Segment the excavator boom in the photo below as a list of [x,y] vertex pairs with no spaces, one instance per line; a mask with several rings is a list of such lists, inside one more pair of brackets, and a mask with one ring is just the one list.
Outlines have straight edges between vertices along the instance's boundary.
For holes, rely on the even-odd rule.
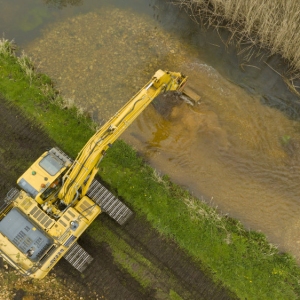
[[97,166],[106,151],[125,130],[152,101],[156,96],[163,92],[176,90],[178,91],[182,89],[187,79],[187,77],[179,73],[169,72],[158,70],[149,82],[133,97],[98,131],[90,139],[81,151],[74,162],[66,176],[65,184],[62,186],[58,197],[64,201],[67,204],[71,203],[79,193],[81,189],[80,196],[81,197],[86,194],[93,179],[97,172]]

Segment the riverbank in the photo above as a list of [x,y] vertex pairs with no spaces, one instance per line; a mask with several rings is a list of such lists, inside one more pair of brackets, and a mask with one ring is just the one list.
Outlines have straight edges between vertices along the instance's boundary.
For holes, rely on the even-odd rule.
[[[267,242],[265,236],[259,233],[245,230],[239,222],[230,218],[217,214],[216,210],[206,205],[193,197],[183,189],[169,181],[166,177],[161,177],[140,158],[135,151],[123,142],[119,140],[108,153],[101,165],[100,176],[111,188],[120,197],[140,216],[147,219],[158,232],[177,243],[194,261],[200,268],[204,268],[216,281],[220,282],[240,298],[257,299],[295,299],[299,298],[300,292],[298,281],[300,277],[300,270],[291,255],[279,253],[275,247]],[[81,148],[92,133],[95,125],[74,107],[69,107],[52,86],[51,80],[47,76],[35,73],[32,63],[25,57],[15,57],[10,43],[2,40],[0,51],[1,80],[0,85],[0,92],[15,105],[21,108],[28,117],[33,118],[60,147],[73,157]]]

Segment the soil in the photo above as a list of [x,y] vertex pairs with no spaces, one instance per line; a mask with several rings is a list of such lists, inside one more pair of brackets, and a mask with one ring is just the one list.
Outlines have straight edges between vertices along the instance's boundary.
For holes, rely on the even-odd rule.
[[[78,241],[94,258],[92,265],[82,274],[73,269],[65,260],[61,260],[45,279],[37,282],[18,276],[14,270],[1,261],[0,265],[1,287],[1,296],[5,299],[109,299],[117,300],[122,299],[210,299],[231,299],[235,298],[231,293],[219,284],[214,283],[207,274],[192,262],[190,258],[173,242],[163,237],[153,230],[148,222],[135,216],[124,226],[120,226],[103,213],[97,221],[129,246],[149,263],[149,269],[146,265],[146,278],[152,278],[150,284],[142,284],[115,260],[113,250],[109,242],[96,240],[94,235],[90,235],[86,232]],[[0,196],[2,200],[10,188],[14,186],[17,179],[39,155],[48,148],[57,145],[45,133],[42,129],[37,126],[22,113],[0,96]]]

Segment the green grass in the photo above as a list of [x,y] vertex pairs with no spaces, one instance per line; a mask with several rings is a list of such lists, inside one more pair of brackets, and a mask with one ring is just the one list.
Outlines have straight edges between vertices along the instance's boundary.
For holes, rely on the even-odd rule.
[[[245,230],[238,221],[217,214],[215,210],[192,197],[188,192],[169,181],[167,177],[161,178],[147,165],[143,161],[130,146],[121,141],[117,141],[109,151],[100,166],[100,175],[111,188],[115,192],[126,201],[139,216],[144,217],[163,235],[173,240],[192,257],[197,264],[208,271],[216,281],[220,281],[241,299],[300,299],[300,270],[294,259],[290,255],[279,253],[276,248],[269,244],[263,234]],[[0,46],[0,92],[44,128],[51,138],[69,154],[74,157],[92,134],[92,122],[82,116],[78,117],[78,112],[75,108],[69,109],[62,109],[64,105],[63,101],[51,87],[51,80],[45,75],[28,76],[15,57],[1,53]],[[126,256],[118,254],[114,257],[141,282],[141,272],[132,273],[124,263]],[[170,291],[170,297],[176,300],[177,295]],[[147,279],[143,284],[148,285]],[[91,234],[95,229],[91,227]]]
[[170,291],[169,296],[171,300],[182,300],[182,299],[175,291],[171,290]]
[[105,242],[109,244],[112,249],[112,251],[114,258],[114,262],[122,266],[123,269],[127,271],[130,275],[138,281],[142,287],[146,288],[151,286],[153,279],[148,276],[147,273],[153,272],[157,271],[150,261],[145,258],[139,253],[130,247],[125,241],[120,239],[120,237],[116,235],[106,227],[101,224],[97,219],[92,224],[88,229],[88,233],[95,238],[98,243]]
[[95,220],[87,230],[88,234],[93,237],[95,243],[99,245],[99,249],[102,243],[108,244],[113,257],[114,263],[120,266],[127,273],[138,282],[144,291],[152,292],[155,291],[156,293],[155,299],[191,299],[191,295],[188,287],[180,281],[178,279],[172,272],[168,272],[162,262],[160,270],[159,263],[153,263],[151,260],[147,259],[147,247],[138,247],[132,248],[129,243],[132,240],[130,234],[128,235],[119,227],[112,230],[107,226],[98,220]]
[[7,99],[13,102],[24,111],[29,118],[32,118],[42,126],[49,134],[62,148],[67,149],[70,154],[74,156],[78,153],[82,146],[94,132],[91,128],[93,124],[83,116],[80,115],[75,107],[63,109],[64,105],[62,99],[55,92],[52,88],[52,82],[48,76],[40,74],[33,77],[28,77],[26,73],[17,62],[16,58],[12,56],[3,56],[2,54],[0,68],[0,92]]

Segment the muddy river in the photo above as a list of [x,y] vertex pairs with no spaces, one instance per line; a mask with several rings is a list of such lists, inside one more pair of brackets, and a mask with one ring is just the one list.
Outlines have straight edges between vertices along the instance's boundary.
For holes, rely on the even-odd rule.
[[58,88],[70,104],[74,104],[90,114],[97,123],[103,123],[150,79],[158,68],[182,72],[189,76],[189,83],[202,98],[194,107],[184,102],[173,107],[172,96],[160,96],[155,105],[148,107],[122,137],[144,155],[147,161],[160,172],[169,175],[172,180],[190,190],[196,196],[217,207],[221,212],[241,220],[246,227],[264,232],[270,241],[283,250],[292,253],[300,261],[299,249],[300,245],[300,144],[299,99],[290,92],[279,73],[284,72],[285,66],[278,57],[246,52],[240,55],[232,43],[222,43],[228,41],[229,33],[201,29],[183,10],[162,0],[133,0],[127,1],[69,0],[0,0],[0,27],[6,38],[14,40],[34,61],[39,70],[48,74],[53,78]]

